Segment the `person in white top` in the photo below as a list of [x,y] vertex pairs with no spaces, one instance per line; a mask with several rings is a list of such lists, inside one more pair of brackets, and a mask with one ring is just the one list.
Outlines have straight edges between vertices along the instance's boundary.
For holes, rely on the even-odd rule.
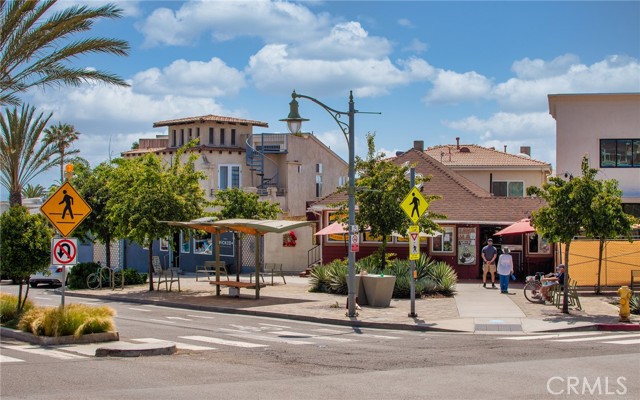
[[509,280],[512,273],[513,275],[513,257],[509,254],[510,250],[506,246],[503,250],[503,254],[499,256],[497,267],[497,273],[499,276],[500,289],[502,294],[508,294],[508,290]]

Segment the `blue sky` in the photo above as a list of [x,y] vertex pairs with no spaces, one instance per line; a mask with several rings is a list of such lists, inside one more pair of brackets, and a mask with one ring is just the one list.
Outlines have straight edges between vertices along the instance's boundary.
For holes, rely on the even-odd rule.
[[[349,91],[353,89],[357,110],[383,113],[356,115],[356,154],[366,155],[366,132],[376,132],[376,148],[390,155],[410,148],[415,140],[423,140],[426,146],[451,143],[459,136],[462,143],[492,146],[516,154],[522,144],[532,147],[532,157],[555,164],[555,122],[548,113],[547,93],[640,92],[640,1],[613,2],[538,2],[334,1],[307,1],[299,2],[254,0],[250,1],[115,1],[125,11],[123,19],[99,22],[91,34],[127,39],[132,46],[130,57],[90,56],[76,60],[74,66],[95,67],[115,73],[132,83],[130,89],[88,84],[78,88],[53,88],[31,92],[24,99],[41,111],[54,112],[50,123],[72,123],[82,134],[74,146],[93,166],[126,150],[139,138],[165,133],[167,129],[152,129],[154,121],[209,114],[246,118],[268,122],[270,128],[254,132],[286,132],[286,125],[278,120],[287,116],[291,90],[314,97],[335,109],[347,111]],[[300,114],[309,120],[303,130],[313,132],[346,160],[347,144],[333,119],[316,104],[300,99]],[[32,182],[49,186],[57,177],[55,169]],[[67,1],[64,6],[83,2]]]

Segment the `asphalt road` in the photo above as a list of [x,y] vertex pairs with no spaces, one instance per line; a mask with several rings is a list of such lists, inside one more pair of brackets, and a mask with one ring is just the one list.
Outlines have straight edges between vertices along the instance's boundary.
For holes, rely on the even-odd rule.
[[[351,328],[294,321],[182,310],[145,305],[107,303],[118,312],[116,322],[122,341],[134,343],[168,340],[177,344],[178,353],[174,355],[136,358],[96,358],[91,356],[98,345],[40,347],[3,339],[0,348],[0,396],[4,399],[24,398],[45,399],[200,399],[410,399],[423,398],[458,399],[507,398],[511,399],[570,398],[640,398],[640,335],[636,332],[579,332],[542,335],[504,334],[455,334]],[[30,297],[41,304],[58,305],[60,298],[44,288],[30,291]],[[72,301],[96,303],[85,299],[67,298],[67,302]]]

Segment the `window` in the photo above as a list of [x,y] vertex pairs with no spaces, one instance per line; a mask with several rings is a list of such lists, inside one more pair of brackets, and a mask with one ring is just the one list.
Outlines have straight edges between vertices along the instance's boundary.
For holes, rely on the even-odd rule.
[[317,163],[319,164],[316,164],[316,173],[322,173],[323,171],[323,165],[321,163]]
[[199,138],[200,136],[200,129],[198,126],[196,129],[196,137]]
[[212,234],[208,233],[194,233],[193,237],[194,245],[194,254],[201,254],[212,255]]
[[600,139],[600,168],[614,168],[618,167],[627,168],[629,167],[640,168],[640,139]]
[[345,186],[348,182],[348,176],[340,176],[338,179],[338,186]]
[[528,254],[551,254],[551,246],[549,242],[546,238],[542,237],[535,233],[529,233],[528,236]]
[[444,233],[439,236],[433,237],[431,241],[431,252],[444,252],[451,253],[455,250],[453,249],[454,237],[454,226],[443,226]]
[[168,251],[169,247],[169,243],[167,238],[161,238],[159,248],[160,246],[160,251]]
[[219,165],[218,184],[218,189],[223,190],[229,188],[240,188],[240,176],[241,172],[240,165]]
[[192,140],[192,128],[189,128],[188,131],[188,141]]
[[176,147],[176,130],[174,130],[172,131],[171,140],[171,145],[172,147]]
[[185,232],[181,232],[180,234],[181,248],[181,252],[184,253],[190,253],[190,241],[191,237],[189,233]]
[[179,146],[182,146],[184,143],[184,129],[181,129],[180,131]]
[[524,181],[494,181],[492,184],[492,192],[494,196],[507,197],[524,197]]
[[[346,243],[348,233],[341,234],[339,233],[337,234],[333,234],[327,235],[327,241],[330,242],[342,242]],[[329,213],[328,218],[328,223],[330,224],[337,221],[339,216],[339,214],[334,212],[333,213]]]
[[322,175],[316,175],[316,185],[315,183],[316,194],[315,192],[316,197],[322,197]]
[[225,129],[223,128],[221,129],[220,130],[220,145],[224,145],[225,143]]
[[231,135],[230,139],[231,143],[229,144],[233,145],[236,145],[236,129],[231,129]]
[[209,144],[212,145],[214,144],[214,128],[209,128]]

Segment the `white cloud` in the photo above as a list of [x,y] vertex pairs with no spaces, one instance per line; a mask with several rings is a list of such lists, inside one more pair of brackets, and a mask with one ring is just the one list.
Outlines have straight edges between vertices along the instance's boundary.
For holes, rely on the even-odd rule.
[[412,52],[419,54],[426,52],[429,46],[425,43],[416,38],[414,38],[411,42],[402,49],[403,51]]
[[464,73],[459,73],[452,71],[439,70],[432,81],[434,86],[428,93],[424,100],[427,104],[436,103],[455,103],[485,98],[491,91],[492,85],[489,79],[473,71]]
[[414,26],[410,20],[405,18],[402,18],[397,21],[397,23],[401,26],[406,27],[413,28]]
[[150,47],[160,45],[187,45],[207,31],[216,40],[222,41],[241,36],[261,37],[268,42],[293,40],[303,42],[312,37],[322,37],[321,33],[329,24],[328,16],[324,14],[314,14],[302,5],[279,1],[275,2],[264,0],[252,0],[250,1],[190,1],[185,3],[175,12],[167,8],[156,9],[138,28],[145,36],[144,45]]
[[534,137],[549,137],[555,135],[555,121],[547,112],[518,114],[514,113],[499,112],[494,114],[489,119],[482,119],[475,116],[471,116],[457,121],[443,121],[444,125],[455,130],[480,134],[485,138],[508,139],[519,136]]
[[209,62],[196,61],[176,60],[163,69],[153,68],[137,73],[132,80],[137,92],[153,94],[169,94],[202,97],[216,97],[232,95],[236,95],[240,89],[246,86],[243,73],[234,68],[229,67],[219,58],[214,57]]
[[532,80],[562,75],[567,73],[573,65],[579,63],[579,57],[572,54],[566,54],[555,58],[550,62],[540,59],[536,59],[532,60],[528,58],[516,61],[512,64],[512,69],[516,74],[517,78],[525,80]]

